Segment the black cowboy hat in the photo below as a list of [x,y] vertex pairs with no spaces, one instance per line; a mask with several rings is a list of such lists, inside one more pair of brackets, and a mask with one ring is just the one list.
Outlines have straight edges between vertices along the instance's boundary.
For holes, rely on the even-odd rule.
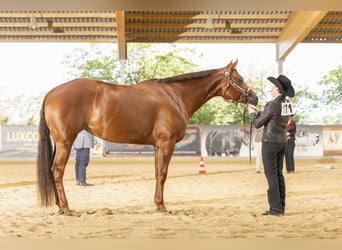
[[290,98],[295,96],[295,91],[292,85],[290,80],[285,76],[283,75],[279,75],[278,78],[272,77],[268,77],[267,79],[273,83],[279,90],[283,95],[290,97]]

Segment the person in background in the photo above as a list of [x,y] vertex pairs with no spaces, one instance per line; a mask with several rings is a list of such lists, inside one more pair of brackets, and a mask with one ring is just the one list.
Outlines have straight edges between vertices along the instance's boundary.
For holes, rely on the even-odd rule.
[[287,146],[285,156],[285,160],[287,173],[294,173],[295,171],[294,153],[295,145],[296,125],[295,121],[291,118],[294,116],[291,116],[286,126],[287,144]]
[[268,197],[269,209],[261,214],[263,215],[280,216],[284,214],[285,208],[285,180],[283,174],[283,165],[286,148],[287,139],[286,136],[286,125],[290,116],[286,111],[285,113],[286,96],[294,98],[295,92],[290,80],[285,75],[279,75],[277,78],[273,77],[266,78],[272,83],[272,100],[267,103],[263,111],[261,111],[247,100],[248,105],[248,109],[253,127],[258,128],[264,126],[262,140],[262,155],[264,170],[268,185],[267,196]]
[[262,127],[257,129],[256,128],[256,133],[254,142],[256,150],[256,173],[260,173],[261,172],[261,168],[263,163],[262,162],[262,142],[261,144],[263,129]]
[[76,184],[82,186],[91,186],[94,184],[90,184],[86,182],[86,169],[88,165],[90,158],[90,148],[94,148],[94,136],[86,130],[82,130],[77,136],[74,142],[74,147],[76,151],[75,173],[76,175]]

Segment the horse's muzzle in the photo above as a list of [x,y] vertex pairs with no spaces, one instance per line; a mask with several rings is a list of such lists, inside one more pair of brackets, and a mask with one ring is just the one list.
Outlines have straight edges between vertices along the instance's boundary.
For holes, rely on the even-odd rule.
[[252,93],[248,93],[247,97],[246,98],[246,103],[251,104],[255,106],[257,106],[258,102],[258,98],[256,94],[253,92]]

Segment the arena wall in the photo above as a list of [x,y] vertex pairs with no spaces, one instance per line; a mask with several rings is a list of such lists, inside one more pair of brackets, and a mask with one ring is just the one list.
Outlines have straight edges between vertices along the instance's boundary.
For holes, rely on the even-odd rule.
[[[224,157],[249,157],[249,144],[251,141],[251,155],[254,157],[256,153],[253,146],[255,133],[253,129],[251,138],[246,132],[249,128],[244,128],[240,125],[229,125],[225,126],[213,125],[189,125],[183,140],[176,144],[174,156],[199,156]],[[296,141],[295,156],[342,156],[342,125],[298,125]],[[16,126],[6,125],[0,127],[0,158],[35,158],[37,153],[38,133],[38,127],[34,125],[26,126]],[[91,154],[103,157],[118,156],[134,156],[153,155],[153,147],[149,145],[121,144],[103,141],[96,137],[95,146]]]

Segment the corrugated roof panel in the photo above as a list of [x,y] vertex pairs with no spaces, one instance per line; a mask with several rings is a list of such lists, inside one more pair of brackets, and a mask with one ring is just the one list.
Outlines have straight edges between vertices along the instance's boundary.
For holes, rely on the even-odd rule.
[[[186,41],[197,42],[215,42],[219,41],[228,42],[275,42],[277,38],[285,27],[289,17],[294,12],[290,11],[244,11],[126,11],[124,23],[125,28],[126,42],[149,42],[159,41],[168,42],[182,42]],[[74,39],[86,42],[112,42],[117,39],[117,23],[115,11],[71,11],[67,12],[57,11],[55,12],[0,12],[0,41],[21,41],[26,40],[53,41],[62,42]],[[330,11],[302,42],[341,42],[342,22],[342,11]]]

